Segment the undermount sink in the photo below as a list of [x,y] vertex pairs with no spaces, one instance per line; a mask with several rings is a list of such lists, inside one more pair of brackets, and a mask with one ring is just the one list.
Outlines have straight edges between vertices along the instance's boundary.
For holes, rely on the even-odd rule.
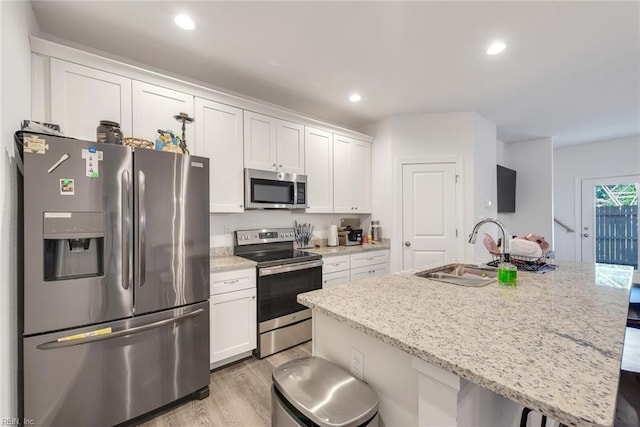
[[416,276],[432,280],[461,286],[478,287],[484,286],[497,281],[497,270],[488,268],[484,268],[468,264],[452,264],[440,268],[428,270],[422,272],[416,273]]

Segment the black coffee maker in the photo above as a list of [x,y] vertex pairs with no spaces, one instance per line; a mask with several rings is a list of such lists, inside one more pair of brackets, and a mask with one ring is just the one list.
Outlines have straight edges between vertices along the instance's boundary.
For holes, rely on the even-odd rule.
[[354,218],[341,218],[341,225],[338,232],[338,237],[339,245],[343,246],[347,246],[362,245],[362,237],[363,231],[361,227],[360,219]]

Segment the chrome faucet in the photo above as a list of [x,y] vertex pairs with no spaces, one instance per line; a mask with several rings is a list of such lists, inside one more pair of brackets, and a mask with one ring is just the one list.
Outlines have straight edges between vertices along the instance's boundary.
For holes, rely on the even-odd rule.
[[503,249],[503,253],[507,259],[509,251],[509,246],[507,238],[506,228],[502,222],[496,219],[488,218],[482,220],[475,224],[474,228],[469,236],[468,242],[475,245],[478,232],[481,226],[487,223],[493,223],[498,226],[502,234]]

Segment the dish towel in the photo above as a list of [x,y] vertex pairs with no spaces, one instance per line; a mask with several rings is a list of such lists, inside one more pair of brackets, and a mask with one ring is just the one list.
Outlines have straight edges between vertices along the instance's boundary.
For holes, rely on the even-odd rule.
[[527,257],[534,258],[539,258],[543,256],[543,252],[539,244],[534,241],[524,240],[526,239],[511,239],[509,249],[510,255]]

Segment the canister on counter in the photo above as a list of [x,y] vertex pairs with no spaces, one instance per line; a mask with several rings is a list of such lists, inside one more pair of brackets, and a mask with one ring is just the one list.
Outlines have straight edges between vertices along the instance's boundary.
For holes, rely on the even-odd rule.
[[119,123],[105,120],[101,120],[100,124],[97,128],[97,132],[96,141],[100,143],[122,144],[122,132]]
[[372,220],[371,224],[372,236],[372,240],[376,242],[380,241],[381,237],[381,231],[379,223],[379,220]]

